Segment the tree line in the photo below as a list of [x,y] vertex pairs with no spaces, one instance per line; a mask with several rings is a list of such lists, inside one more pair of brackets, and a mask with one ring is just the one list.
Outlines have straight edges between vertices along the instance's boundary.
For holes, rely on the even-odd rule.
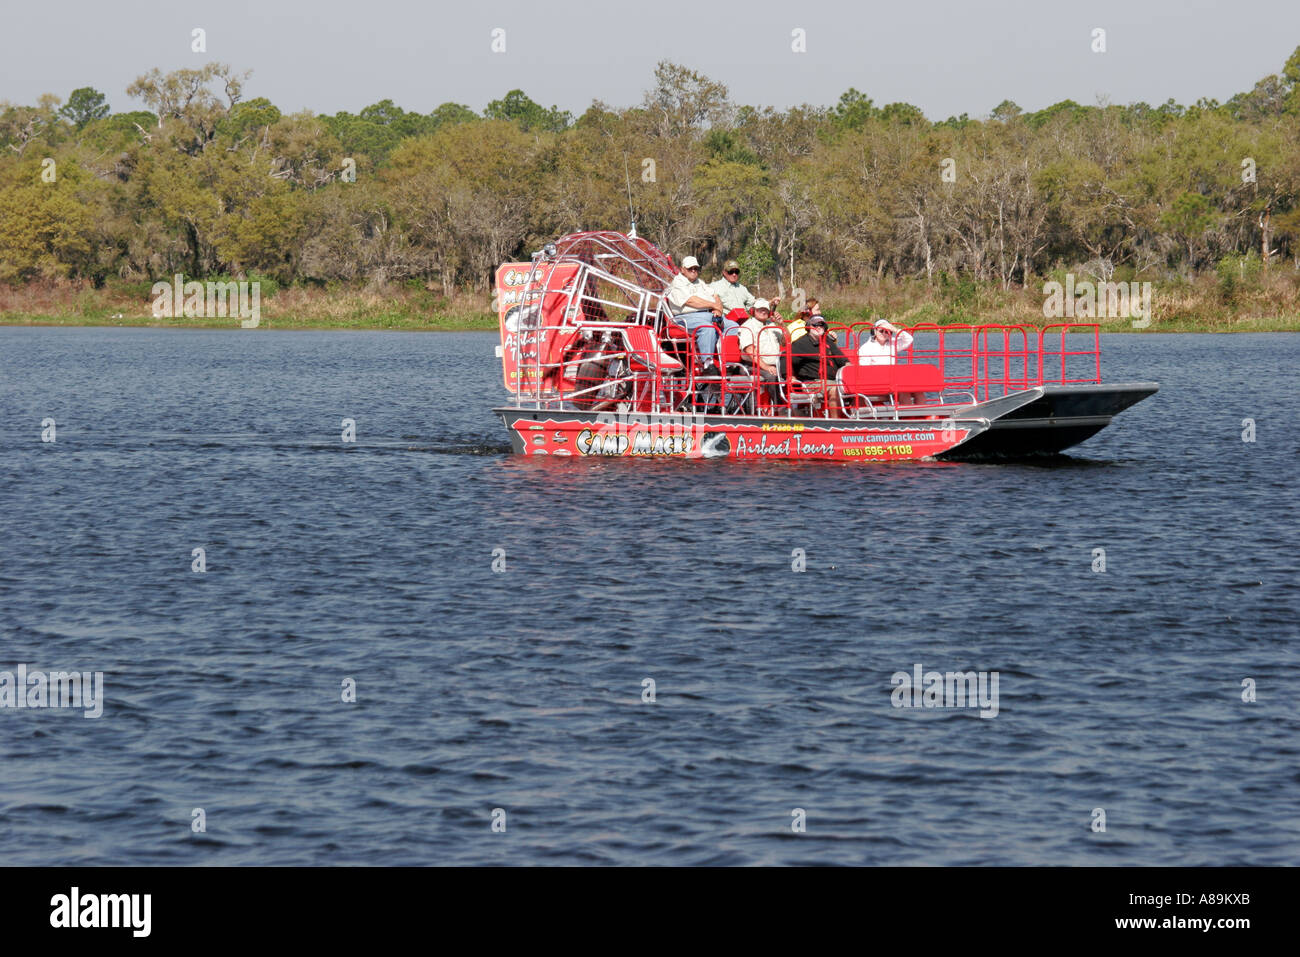
[[445,292],[488,289],[497,263],[522,257],[557,235],[584,229],[637,229],[676,258],[691,252],[713,267],[726,257],[740,260],[746,281],[857,285],[891,277],[1030,285],[1055,268],[1087,268],[1105,279],[1185,277],[1228,264],[1300,264],[1300,47],[1280,70],[1225,103],[1084,105],[1068,100],[1031,113],[1006,100],[984,118],[954,117],[934,123],[909,103],[878,105],[852,88],[834,106],[758,107],[735,104],[725,85],[675,63],[660,63],[640,104],[624,109],[596,101],[578,118],[512,90],[481,113],[451,102],[419,115],[385,100],[353,114],[285,114],[265,98],[244,98],[249,77],[221,64],[140,76],[125,92],[146,109],[113,113],[103,93],[87,87],[28,106],[0,102],[0,282],[150,280],[173,275],[271,278],[282,284],[416,280]]

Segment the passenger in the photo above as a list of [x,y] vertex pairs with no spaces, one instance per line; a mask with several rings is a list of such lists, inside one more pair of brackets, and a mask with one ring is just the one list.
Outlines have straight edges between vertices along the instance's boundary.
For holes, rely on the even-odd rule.
[[[910,347],[914,341],[911,334],[898,328],[881,317],[873,324],[871,337],[864,342],[859,349],[859,364],[864,365],[891,365],[897,363],[897,353]],[[898,404],[924,404],[924,395],[919,393],[898,393]]]
[[[841,417],[838,390],[834,383],[836,371],[848,363],[848,359],[832,338],[828,336],[826,320],[818,313],[806,318],[806,334],[791,344],[792,375],[804,382],[820,382],[825,395],[825,405],[828,416]],[[823,366],[826,374],[826,379],[822,380]]]
[[770,399],[774,402],[779,400],[779,382],[782,378],[782,329],[773,314],[768,301],[764,299],[756,299],[753,306],[754,315],[742,324],[739,331],[739,343],[742,359],[747,365],[756,369]]
[[859,362],[863,365],[887,365],[896,363],[898,351],[906,350],[913,344],[913,337],[908,332],[901,330],[881,317],[874,323],[871,336],[859,347]]
[[806,300],[804,309],[797,314],[791,321],[787,329],[791,342],[806,335],[806,325],[808,318],[814,315],[821,316],[820,304],[818,300],[814,298]]
[[693,256],[685,256],[681,264],[681,271],[673,279],[668,288],[667,301],[675,320],[695,336],[699,360],[705,375],[717,374],[718,354],[718,332],[714,325],[721,326],[724,334],[738,330],[738,323],[724,318],[724,307],[721,300],[708,284],[699,279],[700,269],[698,260]]
[[[710,284],[710,288],[721,300],[728,316],[736,309],[744,310],[747,314],[754,306],[756,299],[743,284],[739,283],[740,267],[734,259],[726,262],[723,267],[723,277]],[[780,298],[772,300],[770,307],[774,312]]]

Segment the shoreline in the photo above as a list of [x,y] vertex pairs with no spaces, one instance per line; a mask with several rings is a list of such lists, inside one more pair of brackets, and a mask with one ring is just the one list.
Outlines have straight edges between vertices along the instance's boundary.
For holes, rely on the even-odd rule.
[[99,319],[79,316],[20,315],[0,314],[0,327],[139,328],[205,330],[230,330],[246,332],[265,330],[284,331],[365,331],[422,332],[498,332],[498,322],[493,316],[480,320],[451,317],[442,320],[416,321],[406,319],[394,321],[367,321],[287,320],[283,318],[261,318],[256,329],[243,329],[238,317],[206,319],[198,318],[174,318],[132,317]]
[[[0,313],[0,327],[134,328],[254,331],[258,330],[295,331],[485,332],[498,332],[497,318],[486,313],[481,317],[450,316],[425,320],[388,316],[365,320],[341,320],[262,318],[255,330],[242,328],[239,318],[157,318],[149,316],[100,318],[81,316]],[[1279,317],[1275,318],[1251,318],[1220,324],[1183,320],[1153,320],[1147,328],[1133,328],[1129,319],[1101,320],[1101,332],[1130,334],[1191,333],[1219,334],[1276,332],[1281,333],[1300,332],[1300,317]],[[858,321],[868,316],[847,315],[835,316],[831,310],[831,321]],[[988,317],[970,317],[971,324],[989,324],[992,320]]]

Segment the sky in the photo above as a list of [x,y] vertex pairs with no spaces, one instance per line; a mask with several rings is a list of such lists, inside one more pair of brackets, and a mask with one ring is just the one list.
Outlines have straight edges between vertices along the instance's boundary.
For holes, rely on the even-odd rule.
[[[932,121],[963,113],[983,117],[1006,98],[1031,111],[1068,98],[1086,104],[1226,99],[1280,68],[1300,43],[1300,0],[1095,0],[1088,2],[1053,0],[896,0],[745,0],[739,3],[606,2],[485,0],[451,3],[410,0],[193,0],[64,0],[58,3],[8,0],[1,15],[0,100],[33,104],[39,95],[90,86],[106,94],[114,112],[141,108],[124,93],[131,80],[155,67],[167,71],[217,60],[251,72],[244,98],[267,97],[283,111],[353,112],[384,98],[422,114],[449,100],[478,110],[517,87],[542,104],[581,113],[596,99],[617,107],[636,105],[650,86],[656,62],[669,58],[727,85],[735,103],[784,108],[804,103],[831,107],[852,86],[882,105],[901,100],[919,106]],[[205,30],[206,52],[192,51],[194,28]],[[1105,30],[1105,53],[1092,50],[1096,29]],[[504,30],[504,52],[493,52],[495,30]],[[805,52],[793,52],[795,30],[803,31]]]

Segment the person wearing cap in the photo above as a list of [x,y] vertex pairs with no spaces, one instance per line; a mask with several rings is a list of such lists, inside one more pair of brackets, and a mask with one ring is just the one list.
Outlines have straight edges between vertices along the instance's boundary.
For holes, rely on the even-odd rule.
[[753,315],[741,325],[738,335],[742,360],[748,365],[756,369],[762,381],[769,384],[767,390],[769,397],[776,401],[779,396],[778,383],[781,377],[782,344],[781,339],[781,326],[772,313],[770,303],[764,299],[756,299],[753,305]]
[[806,334],[791,344],[791,371],[796,378],[807,382],[824,381],[827,413],[834,417],[839,417],[840,411],[837,387],[833,383],[837,371],[849,361],[837,344],[828,338],[827,321],[819,314],[814,314],[805,319]]
[[[754,307],[756,299],[744,285],[739,282],[740,268],[738,263],[733,259],[727,261],[723,267],[723,276],[709,286],[723,303],[727,314],[736,309],[750,310]],[[771,310],[775,311],[779,298],[770,303]]]
[[724,335],[739,328],[738,323],[725,318],[725,310],[721,300],[708,284],[700,280],[700,266],[697,258],[688,255],[682,259],[681,270],[669,284],[666,299],[675,321],[695,336],[699,359],[706,374],[713,374],[717,369],[718,326],[722,327]]
[[[864,365],[896,365],[898,352],[909,348],[914,342],[912,335],[880,317],[873,325],[871,337],[864,342],[859,349],[859,364]],[[897,400],[901,403],[919,404],[924,401],[923,395],[912,393],[900,393]]]
[[897,363],[897,353],[910,347],[914,341],[911,334],[900,329],[881,317],[873,324],[871,337],[864,342],[859,349],[859,360],[861,365],[887,365]]

